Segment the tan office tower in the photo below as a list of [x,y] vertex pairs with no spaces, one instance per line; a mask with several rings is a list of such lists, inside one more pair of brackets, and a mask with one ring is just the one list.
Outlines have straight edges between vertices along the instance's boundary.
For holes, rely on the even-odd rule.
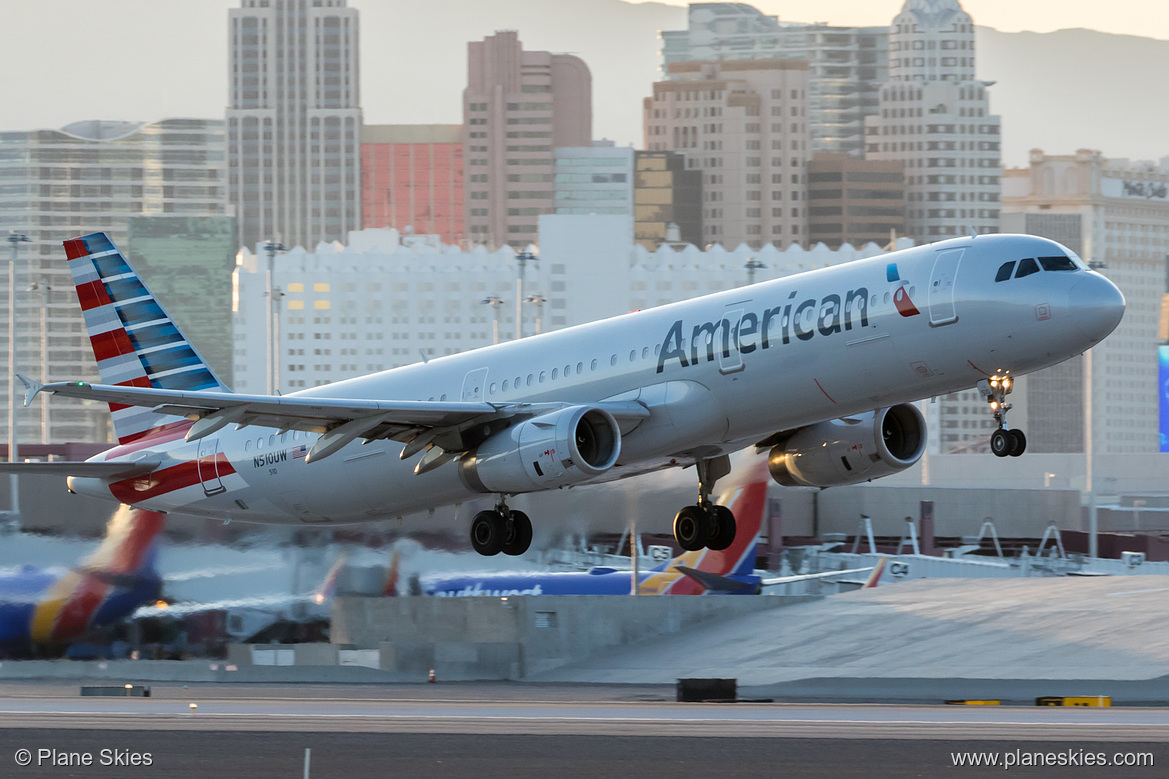
[[653,84],[653,96],[644,100],[645,148],[650,151],[675,150],[687,156],[687,168],[703,171],[703,242],[733,248],[745,243],[756,249],[770,242],[781,248],[807,241],[806,168],[810,155],[811,133],[808,118],[809,64],[801,60],[744,60],[711,62],[678,62],[668,65],[669,80]]
[[538,215],[555,213],[555,148],[592,146],[591,74],[585,62],[576,56],[524,50],[515,31],[504,31],[468,45],[468,80],[464,95],[464,177],[467,234],[471,244],[483,244],[492,250],[507,243],[519,250],[536,241]]
[[880,90],[880,114],[866,117],[866,160],[904,162],[907,199],[907,230],[920,242],[931,242],[970,234],[971,229],[980,234],[999,232],[1001,180],[1001,119],[989,111],[988,83],[975,79],[975,36],[973,22],[957,0],[907,0],[890,28],[889,57],[889,81]]
[[360,130],[362,122],[359,98],[358,45],[358,11],[346,7],[346,0],[242,0],[242,8],[229,10],[230,73],[227,118],[228,166],[228,197],[238,216],[239,244],[250,247],[267,239],[313,248],[320,241],[345,240],[349,231],[360,227]]

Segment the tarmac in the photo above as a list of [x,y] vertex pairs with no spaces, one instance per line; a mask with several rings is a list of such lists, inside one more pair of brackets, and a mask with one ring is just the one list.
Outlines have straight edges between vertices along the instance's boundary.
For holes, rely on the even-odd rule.
[[[887,680],[1056,680],[1091,682],[1089,691],[1065,694],[1111,694],[1096,682],[1152,680],[1169,675],[1169,576],[1122,576],[997,579],[933,579],[909,581],[835,595],[822,600],[701,625],[683,634],[665,636],[594,654],[591,658],[536,675],[538,681],[662,684],[689,677],[736,678],[759,695],[781,695],[780,685],[806,680],[846,679]],[[1169,692],[1163,679],[1147,701],[1169,702]],[[904,689],[892,691],[901,699]]]
[[[1109,761],[1140,758],[1141,766],[1075,770],[1075,776],[1153,776],[1169,755],[1169,709],[906,706],[727,703],[689,704],[673,702],[670,688],[598,685],[488,684],[449,683],[432,685],[338,686],[195,685],[154,687],[151,698],[82,698],[65,686],[7,685],[0,691],[0,776],[265,776],[354,777],[395,775],[493,777],[724,775],[771,777],[933,776],[952,770],[956,753],[1101,755]],[[109,760],[148,756],[149,766],[109,765]],[[1060,775],[1048,770],[1012,770],[1012,776]],[[88,755],[93,764],[81,767],[74,761]]]

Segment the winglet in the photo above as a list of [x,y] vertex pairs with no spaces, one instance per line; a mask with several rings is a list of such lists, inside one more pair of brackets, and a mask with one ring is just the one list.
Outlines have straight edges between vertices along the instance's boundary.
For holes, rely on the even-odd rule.
[[15,373],[16,377],[21,383],[25,387],[26,391],[24,402],[24,407],[29,407],[36,396],[40,392],[44,385],[39,382],[19,373]]

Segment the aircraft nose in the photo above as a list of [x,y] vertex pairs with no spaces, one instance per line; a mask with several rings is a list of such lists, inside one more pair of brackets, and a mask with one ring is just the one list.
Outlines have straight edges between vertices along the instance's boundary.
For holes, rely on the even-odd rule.
[[1076,282],[1069,291],[1069,307],[1077,328],[1093,343],[1098,343],[1110,334],[1121,321],[1125,310],[1125,299],[1120,290],[1108,279],[1098,274],[1093,273]]

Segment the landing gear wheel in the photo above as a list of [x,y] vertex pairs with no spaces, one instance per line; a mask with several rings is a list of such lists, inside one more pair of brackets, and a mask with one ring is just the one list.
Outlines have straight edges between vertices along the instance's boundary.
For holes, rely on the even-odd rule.
[[711,532],[711,520],[707,512],[697,505],[683,507],[678,513],[674,521],[674,536],[679,545],[686,551],[697,551],[703,549],[706,545]]
[[475,551],[484,556],[494,556],[503,550],[507,530],[504,519],[499,512],[491,510],[478,512],[472,520],[470,531],[471,542]]
[[1027,443],[1026,437],[1022,431],[1017,429],[1013,429],[1008,432],[1011,444],[1009,455],[1013,457],[1017,457],[1021,455],[1025,452]]
[[1012,439],[1008,431],[1000,428],[993,432],[990,439],[990,448],[992,453],[998,457],[1005,457],[1009,455],[1013,447]]
[[710,513],[712,517],[712,531],[706,545],[709,549],[719,551],[727,549],[734,541],[736,534],[736,521],[732,512],[728,507],[719,505],[710,506]]
[[533,529],[530,519],[525,513],[511,509],[509,518],[505,523],[506,527],[501,551],[506,555],[517,556],[524,554],[530,546],[533,535]]

